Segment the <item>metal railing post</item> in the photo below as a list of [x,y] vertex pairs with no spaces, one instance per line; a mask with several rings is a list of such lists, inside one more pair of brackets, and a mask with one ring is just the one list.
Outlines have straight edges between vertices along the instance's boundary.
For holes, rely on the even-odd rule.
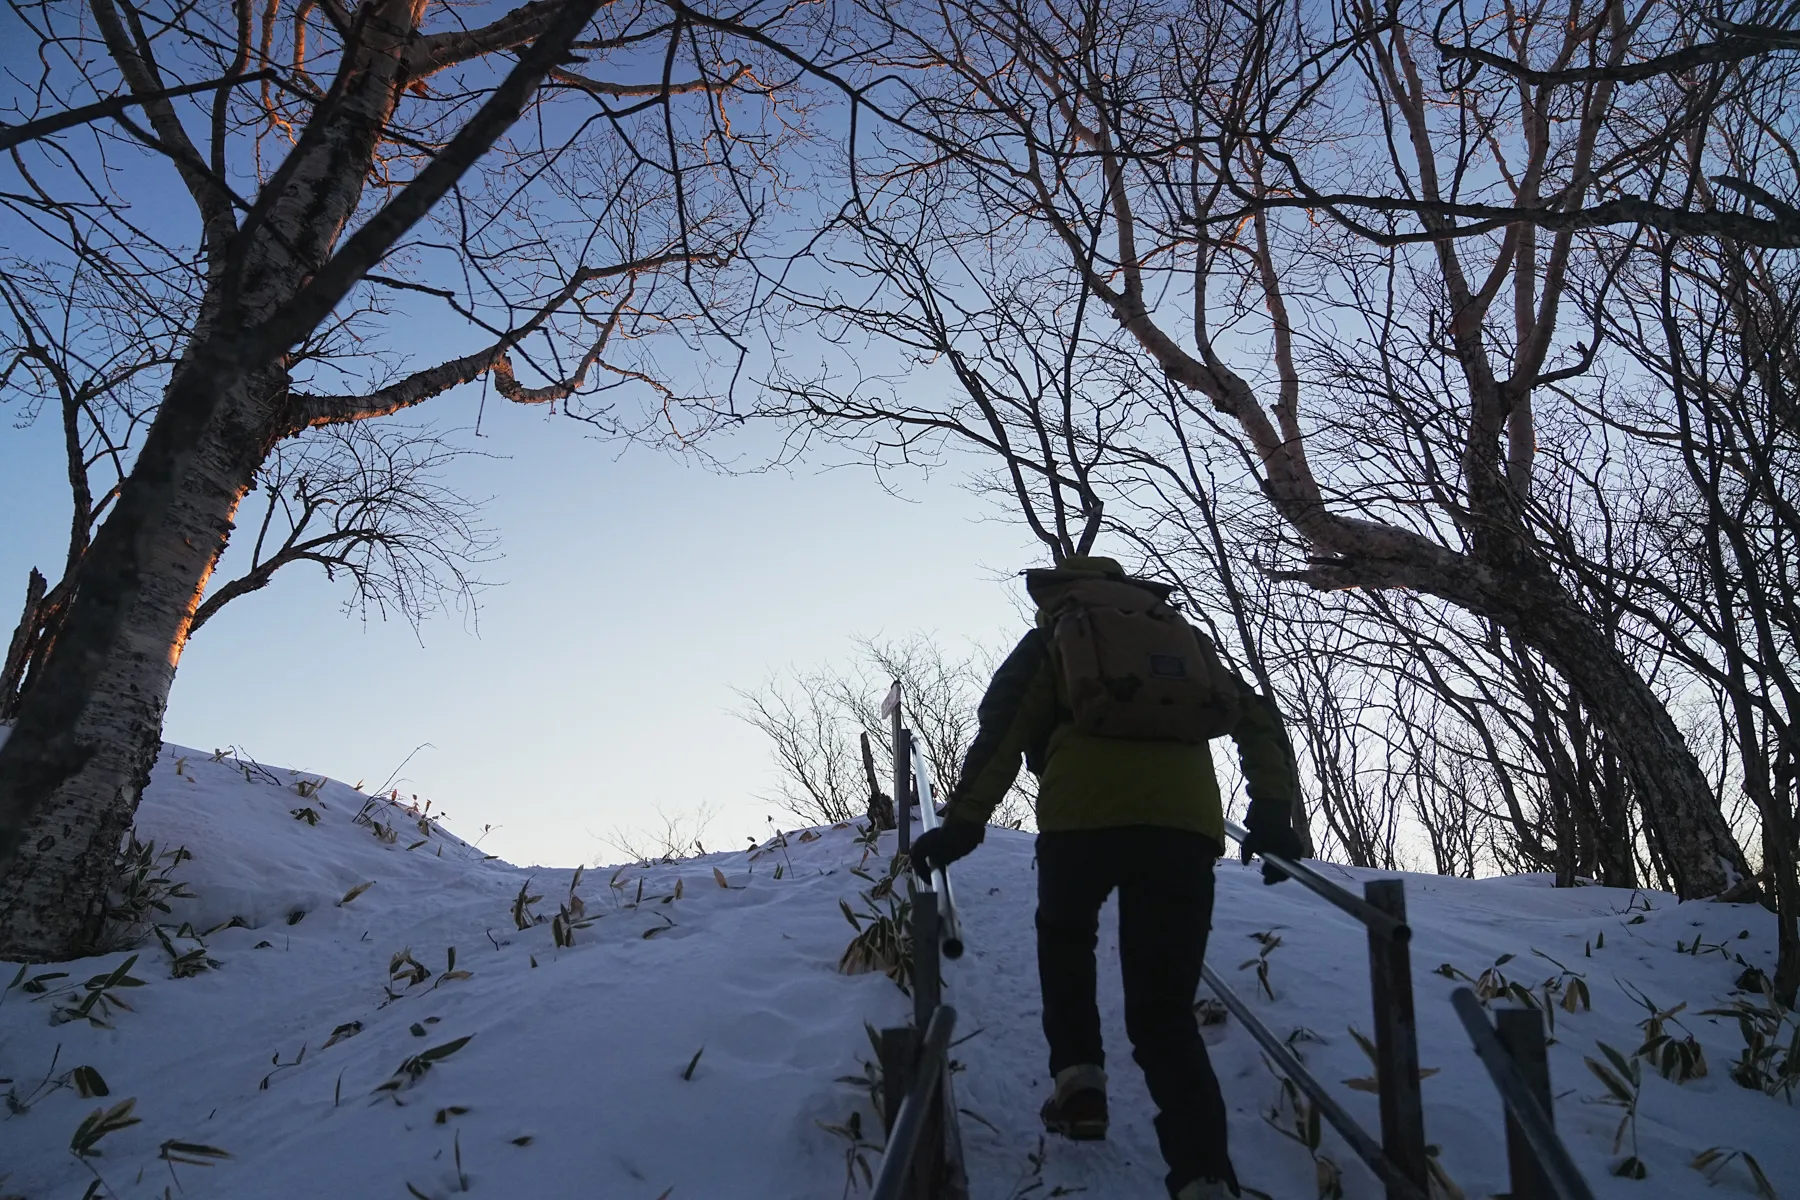
[[945,1193],[942,1121],[942,1084],[947,1072],[948,1052],[955,1021],[955,1011],[942,1005],[933,1014],[917,1046],[903,1100],[892,1119],[882,1161],[870,1193],[870,1200],[900,1200],[904,1197],[939,1200]]
[[1545,1194],[1559,1200],[1593,1200],[1592,1193],[1554,1129],[1544,1097],[1548,1097],[1547,1076],[1542,1092],[1528,1078],[1528,1074],[1489,1024],[1485,1009],[1470,988],[1461,987],[1452,992],[1451,1002],[1470,1037],[1478,1055],[1499,1092],[1509,1119],[1509,1128],[1514,1122],[1549,1190]]
[[891,1133],[911,1081],[911,1073],[917,1050],[919,1030],[909,1027],[892,1027],[879,1030],[877,1054],[882,1071],[881,1114],[884,1132]]
[[[1416,1019],[1408,942],[1384,936],[1371,927],[1368,937],[1383,1146],[1388,1157],[1405,1178],[1423,1192],[1428,1186],[1428,1170],[1420,1083]],[[1403,880],[1372,880],[1364,886],[1364,900],[1405,928],[1406,912]],[[1389,1184],[1389,1200],[1398,1200],[1404,1194]]]
[[912,949],[913,961],[912,982],[916,1027],[924,1029],[941,1000],[941,966],[938,954],[939,927],[937,894],[927,888],[918,888],[912,896]]
[[901,706],[896,702],[892,718],[894,798],[898,853],[905,855],[910,853],[911,842],[910,731],[902,725]]
[[[1535,1010],[1520,1008],[1496,1011],[1496,1037],[1511,1056],[1526,1084],[1553,1126],[1553,1109],[1548,1070],[1546,1034],[1542,1015]],[[1554,1200],[1554,1194],[1516,1116],[1509,1107],[1506,1112],[1506,1134],[1511,1200]]]
[[1402,1200],[1426,1200],[1426,1189],[1414,1187],[1383,1150],[1349,1115],[1296,1057],[1288,1043],[1277,1037],[1224,981],[1210,964],[1203,964],[1202,971],[1205,982],[1262,1047],[1281,1074],[1294,1083],[1307,1097],[1319,1114],[1336,1129],[1353,1151],[1387,1187],[1387,1195]]
[[[1288,1050],[1223,983],[1209,965],[1203,968],[1205,980],[1268,1052],[1282,1074],[1300,1088],[1385,1184],[1387,1200],[1421,1200],[1429,1192],[1430,1166],[1425,1144],[1410,947],[1403,881],[1392,879],[1368,882],[1360,899],[1305,865],[1277,855],[1259,855],[1367,927],[1383,1145],[1377,1148]],[[1497,1034],[1472,990],[1460,987],[1450,997],[1504,1101],[1513,1200],[1593,1200],[1592,1194],[1552,1126],[1544,1031],[1538,1013],[1502,1013]],[[1249,835],[1241,825],[1226,820],[1226,833],[1241,844]]]

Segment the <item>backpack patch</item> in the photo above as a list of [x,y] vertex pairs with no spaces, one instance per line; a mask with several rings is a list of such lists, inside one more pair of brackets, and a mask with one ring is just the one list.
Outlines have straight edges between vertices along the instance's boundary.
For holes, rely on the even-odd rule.
[[1189,677],[1185,660],[1178,655],[1160,654],[1152,653],[1149,657],[1151,675],[1156,678],[1165,679],[1185,679]]

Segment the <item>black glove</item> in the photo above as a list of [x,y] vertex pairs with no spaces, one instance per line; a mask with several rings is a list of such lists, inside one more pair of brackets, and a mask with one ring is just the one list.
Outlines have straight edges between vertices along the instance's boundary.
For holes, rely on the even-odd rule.
[[[1251,827],[1246,838],[1241,844],[1242,861],[1247,864],[1254,855],[1273,854],[1292,860],[1298,860],[1304,856],[1304,847],[1298,835],[1288,824],[1278,824],[1271,826]],[[1265,885],[1273,885],[1289,878],[1288,873],[1265,859],[1262,870]]]
[[912,842],[910,854],[914,874],[928,880],[931,873],[969,854],[985,837],[985,824],[949,815],[939,827],[921,832]]

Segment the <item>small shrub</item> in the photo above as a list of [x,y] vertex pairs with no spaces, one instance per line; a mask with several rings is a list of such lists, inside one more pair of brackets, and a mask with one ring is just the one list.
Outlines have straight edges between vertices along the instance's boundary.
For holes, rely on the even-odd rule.
[[1632,1152],[1610,1169],[1613,1175],[1626,1178],[1642,1179],[1647,1177],[1647,1169],[1639,1156],[1636,1125],[1642,1082],[1640,1060],[1635,1057],[1628,1059],[1616,1049],[1604,1043],[1597,1044],[1608,1062],[1604,1064],[1584,1055],[1584,1063],[1606,1088],[1607,1095],[1600,1097],[1599,1103],[1619,1108],[1624,1112],[1616,1130],[1611,1153],[1618,1154],[1629,1131]]
[[[573,946],[574,932],[587,928],[604,914],[589,915],[585,903],[576,892],[584,873],[584,868],[577,867],[570,882],[567,900],[559,906],[558,914],[552,920],[553,943],[559,947]],[[519,919],[518,905],[515,903],[515,922]]]
[[870,1060],[856,1059],[862,1069],[861,1074],[838,1076],[836,1082],[859,1088],[865,1092],[871,1109],[884,1124],[887,1118],[883,1093],[884,1074],[881,1065],[880,1036],[873,1026],[865,1021],[864,1028],[873,1052]]
[[1254,968],[1259,987],[1269,1000],[1275,999],[1270,980],[1270,954],[1282,945],[1282,938],[1272,930],[1254,932],[1246,936],[1261,944],[1257,956],[1239,965],[1239,971]]
[[1772,985],[1766,977],[1760,979],[1760,1002],[1742,996],[1733,998],[1726,1007],[1704,1010],[1701,1015],[1728,1017],[1736,1020],[1745,1046],[1729,1070],[1730,1077],[1741,1087],[1761,1091],[1770,1096],[1782,1096],[1791,1103],[1796,1089],[1800,1087],[1800,1021],[1775,998]]
[[[910,902],[895,893],[893,883],[904,868],[904,860],[897,854],[890,862],[887,877],[874,881],[872,888],[859,894],[865,910],[860,915],[840,898],[840,908],[856,933],[840,958],[838,969],[846,975],[882,971],[906,993],[910,995],[912,954]],[[872,878],[858,868],[857,873],[864,878]]]
[[375,796],[366,799],[359,811],[352,819],[352,823],[366,826],[376,838],[386,844],[395,844],[398,839],[398,831],[392,822],[379,820],[377,814],[385,806],[391,809],[397,805],[387,797]]
[[140,843],[134,832],[114,863],[114,886],[109,895],[105,912],[109,943],[129,944],[142,937],[144,927],[154,920],[153,913],[172,915],[171,900],[194,898],[186,884],[172,878],[175,869],[194,856],[183,846],[159,853],[154,840]]
[[[409,946],[391,957],[388,975],[389,981],[387,989],[389,999],[396,999],[407,990],[429,978],[431,971],[411,955]],[[397,992],[393,990],[395,984],[401,984],[401,990]]]
[[229,1159],[233,1156],[228,1151],[206,1144],[172,1139],[160,1143],[158,1158],[169,1164],[169,1174],[178,1189],[182,1189],[174,1168],[176,1164],[209,1168],[221,1160]]
[[1274,1103],[1262,1113],[1263,1119],[1274,1130],[1307,1150],[1314,1164],[1315,1182],[1319,1200],[1342,1200],[1344,1192],[1342,1171],[1333,1160],[1320,1152],[1322,1134],[1321,1113],[1291,1080],[1281,1075],[1265,1056],[1264,1063],[1278,1079],[1280,1090]]
[[1676,948],[1677,952],[1700,958],[1701,954],[1713,954],[1727,958],[1731,956],[1729,949],[1722,943],[1710,943],[1704,942],[1700,934],[1696,933],[1692,943],[1684,943],[1681,939],[1677,939]]
[[[81,1066],[59,1074],[57,1070],[61,1048],[60,1043],[53,1052],[49,1065],[43,1075],[30,1091],[21,1093],[19,1084],[7,1088],[4,1099],[6,1110],[12,1116],[24,1115],[43,1099],[65,1088],[74,1088],[83,1099],[110,1094],[107,1085],[97,1070],[88,1066]],[[11,1079],[0,1082],[12,1083]]]
[[121,990],[143,986],[145,982],[130,975],[130,971],[139,957],[133,954],[112,971],[93,976],[80,986],[85,995],[76,1003],[58,1006],[53,1009],[52,1024],[61,1024],[77,1020],[85,1020],[97,1028],[112,1028],[109,1018],[113,1008],[132,1012],[131,1006],[118,994]]
[[844,1123],[838,1124],[816,1121],[820,1128],[847,1142],[845,1153],[846,1179],[843,1195],[847,1197],[860,1179],[862,1187],[873,1188],[873,1173],[869,1156],[881,1153],[882,1147],[867,1140],[864,1135],[861,1111],[853,1111]]
[[1757,1160],[1747,1152],[1739,1150],[1729,1150],[1721,1146],[1715,1146],[1701,1152],[1688,1165],[1704,1174],[1711,1185],[1716,1185],[1733,1160],[1742,1160],[1749,1174],[1759,1200],[1779,1200],[1779,1196]]
[[1542,1008],[1538,998],[1530,988],[1510,979],[1500,971],[1501,967],[1514,960],[1515,955],[1508,953],[1502,955],[1477,977],[1472,977],[1446,962],[1433,970],[1435,974],[1469,983],[1477,998],[1486,1007],[1493,999],[1507,998],[1534,1009]]
[[[385,998],[379,1007],[383,1008],[411,993],[414,988],[432,978],[434,973],[414,956],[407,947],[391,956],[387,982],[384,987]],[[457,952],[455,946],[447,947],[447,964],[444,971],[437,975],[430,990],[434,990],[445,982],[462,980],[472,977],[471,971],[457,969]]]
[[[1354,1027],[1350,1027],[1348,1031],[1353,1039],[1369,1060],[1372,1070],[1370,1077],[1361,1077],[1344,1080],[1345,1085],[1352,1089],[1378,1095],[1380,1091],[1377,1075],[1379,1070],[1379,1060],[1376,1047],[1373,1041]],[[1439,1073],[1440,1068],[1419,1068],[1416,1073],[1417,1080],[1422,1081]]]
[[96,1109],[81,1122],[70,1141],[71,1152],[81,1159],[99,1156],[101,1152],[97,1145],[106,1136],[142,1122],[132,1114],[136,1098],[128,1098],[109,1108]]
[[511,912],[516,928],[523,931],[543,922],[542,917],[529,911],[532,905],[542,900],[542,895],[530,895],[528,892],[530,881],[529,877],[522,885],[513,903]]
[[207,947],[192,932],[191,927],[183,926],[175,935],[192,941],[196,944],[190,949],[179,949],[160,925],[152,929],[169,958],[171,977],[177,979],[188,978],[222,966],[219,961],[210,957]]
[[[1637,1025],[1644,1033],[1644,1040],[1634,1053],[1634,1057],[1647,1060],[1666,1078],[1679,1084],[1705,1076],[1708,1070],[1703,1050],[1693,1036],[1675,1017],[1687,1007],[1684,1002],[1667,1009],[1660,1008],[1643,993],[1622,984],[1632,998],[1645,1007],[1649,1015]],[[1665,1028],[1672,1024],[1681,1029],[1684,1036],[1678,1039]]]
[[456,1053],[471,1040],[471,1034],[421,1052],[404,1060],[389,1079],[376,1087],[375,1094],[395,1095],[420,1079],[436,1064]]
[[268,1090],[270,1083],[280,1070],[293,1068],[301,1064],[307,1051],[307,1045],[303,1043],[295,1058],[289,1062],[283,1063],[279,1057],[279,1049],[274,1053],[271,1060],[274,1069],[266,1075],[259,1083],[259,1090]]
[[1568,968],[1548,954],[1534,948],[1532,953],[1558,968],[1559,974],[1546,979],[1540,986],[1543,1002],[1541,1006],[1547,1020],[1550,1034],[1554,1035],[1557,1009],[1572,1015],[1579,1010],[1591,1011],[1591,993],[1584,976]]

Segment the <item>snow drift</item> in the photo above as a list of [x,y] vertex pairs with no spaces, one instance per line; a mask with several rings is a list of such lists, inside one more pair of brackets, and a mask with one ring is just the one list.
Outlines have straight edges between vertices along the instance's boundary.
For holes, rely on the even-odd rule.
[[[317,777],[166,746],[140,811],[137,835],[166,856],[156,870],[185,886],[156,917],[166,938],[73,964],[0,968],[0,1085],[11,1099],[0,1125],[0,1197],[395,1198],[482,1195],[530,1200],[783,1200],[856,1194],[881,1134],[860,1078],[872,1054],[864,1026],[903,1023],[911,1005],[885,975],[838,973],[853,911],[894,850],[890,833],[873,853],[850,826],[794,833],[749,851],[591,872],[513,866],[485,855],[425,814]],[[1800,1187],[1794,1108],[1730,1077],[1745,1044],[1736,1020],[1699,1014],[1731,1002],[1746,967],[1773,969],[1773,919],[1762,909],[1595,888],[1555,891],[1538,877],[1477,881],[1408,876],[1428,1134],[1450,1179],[1471,1198],[1506,1190],[1500,1106],[1446,1001],[1458,973],[1515,983],[1556,1005],[1552,1071],[1558,1125],[1599,1196],[1656,1200],[1708,1192],[1695,1158],[1712,1149],[1713,1195],[1757,1195],[1746,1151],[1783,1195]],[[1163,1195],[1148,1101],[1125,1044],[1116,969],[1101,971],[1113,1081],[1113,1132],[1101,1145],[1041,1144],[1035,1111],[1048,1087],[1037,1010],[1030,838],[998,830],[957,870],[969,955],[946,966],[947,999],[959,1008],[957,1095],[977,1200],[1072,1194],[1134,1200]],[[1293,885],[1265,889],[1256,872],[1223,863],[1210,959],[1369,1128],[1378,1128],[1375,1097],[1357,1086],[1371,1071],[1351,1031],[1371,1029],[1361,928]],[[1295,1116],[1248,1035],[1231,1021],[1206,1031],[1232,1113],[1233,1153],[1245,1183],[1279,1200],[1310,1200],[1331,1170],[1285,1133]],[[1692,1034],[1707,1071],[1678,1084],[1645,1060],[1634,1130],[1588,1066],[1605,1042],[1628,1058],[1644,1041],[1644,996],[1677,1041]],[[1327,1127],[1317,1152],[1341,1170],[1345,1196],[1373,1200],[1379,1189]],[[1609,1174],[1635,1148],[1644,1180]],[[1374,872],[1326,867],[1358,885]],[[1117,961],[1106,920],[1102,963]]]

